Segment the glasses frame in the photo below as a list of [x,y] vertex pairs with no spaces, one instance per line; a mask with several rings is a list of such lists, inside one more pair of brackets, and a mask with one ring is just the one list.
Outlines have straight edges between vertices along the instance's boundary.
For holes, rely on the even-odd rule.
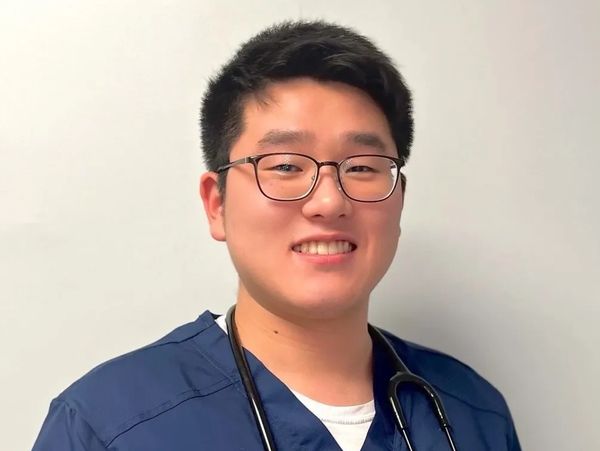
[[[269,199],[282,202],[295,201],[304,199],[311,195],[318,182],[320,174],[320,169],[325,166],[332,166],[336,168],[337,182],[338,186],[347,198],[357,202],[370,203],[380,202],[389,198],[394,192],[398,184],[398,180],[401,179],[401,187],[404,192],[406,181],[406,177],[400,170],[405,164],[405,159],[379,154],[360,154],[347,157],[338,162],[334,161],[319,161],[312,157],[304,154],[291,152],[274,152],[276,153],[259,154],[249,156],[235,160],[217,168],[215,172],[220,174],[233,167],[243,164],[251,163],[254,168],[255,179],[260,192]],[[304,195],[293,198],[287,199],[274,198],[268,195],[264,192],[259,181],[258,172],[258,162],[263,158],[275,155],[294,155],[304,157],[310,159],[317,165],[317,171],[310,187]],[[362,200],[354,198],[347,193],[341,181],[340,168],[347,160],[359,157],[369,157],[371,156],[385,158],[395,162],[398,167],[399,178],[397,176],[394,185],[390,191],[385,197],[375,200]]]

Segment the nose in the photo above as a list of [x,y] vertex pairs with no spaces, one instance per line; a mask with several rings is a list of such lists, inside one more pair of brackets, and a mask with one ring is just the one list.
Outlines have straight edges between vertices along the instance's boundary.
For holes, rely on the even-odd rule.
[[312,192],[308,197],[303,205],[303,214],[308,218],[322,218],[328,220],[349,216],[352,211],[352,202],[344,193],[341,188],[336,169],[332,164],[321,167],[318,177],[317,183]]

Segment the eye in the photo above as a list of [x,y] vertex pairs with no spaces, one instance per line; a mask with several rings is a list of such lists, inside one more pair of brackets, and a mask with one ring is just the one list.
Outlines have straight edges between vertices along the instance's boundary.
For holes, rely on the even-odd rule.
[[293,172],[301,172],[302,170],[301,168],[295,165],[287,163],[283,163],[278,165],[273,166],[268,170],[270,170],[288,173]]
[[347,169],[346,172],[352,172],[356,173],[367,172],[379,172],[374,168],[369,166],[363,165],[355,165],[357,166],[352,166]]

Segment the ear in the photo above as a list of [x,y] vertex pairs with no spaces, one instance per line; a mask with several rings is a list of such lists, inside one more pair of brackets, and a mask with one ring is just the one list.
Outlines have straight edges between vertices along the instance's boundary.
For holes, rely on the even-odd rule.
[[[402,217],[402,213],[404,209],[405,201],[405,196],[407,183],[407,179],[403,173],[401,173],[401,206],[400,217]],[[400,237],[402,232],[401,226],[399,220],[398,227],[398,237]]]
[[218,188],[218,175],[214,172],[206,172],[201,176],[199,190],[200,196],[202,200],[209,224],[211,236],[216,240],[225,242],[226,238],[224,223],[224,200],[221,195]]
[[405,204],[407,183],[407,179],[405,175],[401,172],[401,181],[400,179],[401,185],[401,196],[402,208],[401,212],[403,211]]

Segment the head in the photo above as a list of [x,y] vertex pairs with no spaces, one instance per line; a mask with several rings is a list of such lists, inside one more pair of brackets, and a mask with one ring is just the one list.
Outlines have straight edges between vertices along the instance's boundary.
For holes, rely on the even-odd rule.
[[[339,161],[352,155],[377,153],[407,161],[413,134],[410,92],[389,58],[365,38],[346,28],[321,22],[283,23],[265,30],[243,45],[210,83],[203,101],[201,116],[202,141],[205,160],[209,172],[202,177],[201,191],[213,238],[226,242],[240,278],[240,296],[251,298],[271,311],[306,316],[332,316],[352,309],[365,308],[370,292],[386,271],[394,256],[400,231],[399,223],[404,197],[404,188],[400,185],[389,198],[377,203],[363,203],[347,198],[341,190],[333,167],[323,167],[314,191],[304,199],[286,202],[266,198],[257,187],[252,164],[236,166],[217,175],[215,171],[233,160],[263,153],[292,152],[305,154],[319,161]],[[311,246],[324,247],[328,242],[334,253],[328,257],[308,255]]]

